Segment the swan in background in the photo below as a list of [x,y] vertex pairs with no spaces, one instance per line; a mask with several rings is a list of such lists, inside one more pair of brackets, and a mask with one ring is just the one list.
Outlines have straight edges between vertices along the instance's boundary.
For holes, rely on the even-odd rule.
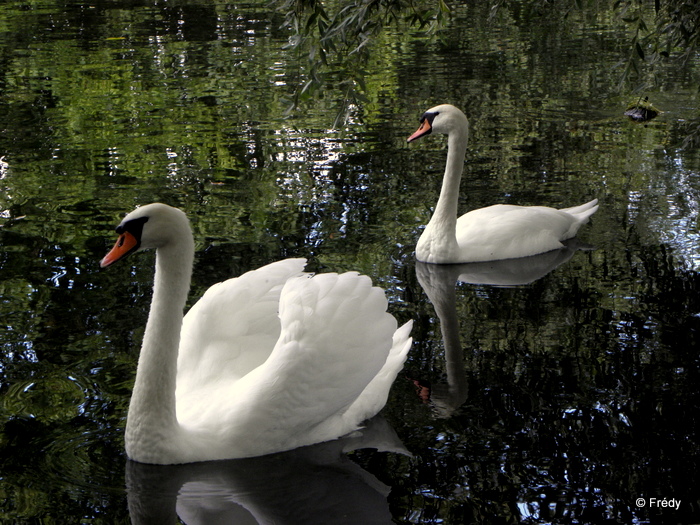
[[183,318],[194,258],[194,240],[185,212],[156,202],[136,209],[125,217],[116,230],[119,236],[112,250],[99,263],[104,268],[133,252],[154,247],[156,251],[155,285],[126,423],[125,444],[127,455],[135,462],[169,464],[259,456],[335,439],[358,429],[363,421],[375,415],[385,405],[389,390],[404,361],[411,343],[411,321],[397,329],[396,319],[386,311],[387,301],[382,288],[373,287],[370,278],[354,273],[313,275],[302,272],[306,259],[285,259],[212,286]]
[[598,210],[597,199],[575,207],[562,209],[540,206],[495,205],[471,211],[457,218],[459,189],[467,146],[469,127],[468,120],[462,111],[448,103],[431,108],[421,116],[419,129],[406,140],[410,143],[434,131],[448,135],[448,149],[446,167],[439,199],[431,219],[419,239],[416,248],[416,257],[420,262],[443,264],[486,261],[525,257],[561,248],[564,240],[574,237],[579,229]]

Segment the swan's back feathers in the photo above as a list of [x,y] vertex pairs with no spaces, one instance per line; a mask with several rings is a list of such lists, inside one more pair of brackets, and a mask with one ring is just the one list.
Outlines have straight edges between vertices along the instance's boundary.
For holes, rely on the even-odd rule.
[[460,252],[454,261],[441,261],[439,262],[481,261],[498,260],[524,257],[562,248],[562,242],[575,236],[579,229],[598,210],[597,199],[582,205],[565,209],[558,209],[542,206],[520,206],[500,204],[474,210],[459,217],[456,223],[456,240]]
[[458,260],[483,261],[522,257],[561,248],[561,237],[564,232],[568,231],[575,220],[572,216],[547,207],[528,207],[499,204],[471,211],[458,218],[456,225],[456,238],[459,249]]

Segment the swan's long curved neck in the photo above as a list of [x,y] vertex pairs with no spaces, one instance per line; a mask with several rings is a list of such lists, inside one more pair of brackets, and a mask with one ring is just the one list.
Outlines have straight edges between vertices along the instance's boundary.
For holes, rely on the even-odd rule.
[[[156,268],[152,302],[139,358],[135,382],[128,414],[125,438],[127,453],[133,460],[157,462],[157,458],[141,458],[139,451],[143,448],[153,449],[172,441],[179,429],[176,413],[175,392],[177,368],[177,358],[183,314],[190,283],[194,253],[193,237],[188,230],[187,235],[180,236],[178,241],[156,249]],[[148,441],[149,447],[140,446]]]
[[446,165],[440,195],[433,214],[417,245],[417,254],[420,260],[429,262],[437,256],[441,259],[451,256],[458,248],[456,237],[456,225],[460,184],[465,160],[468,137],[468,126],[463,129],[453,130],[448,136],[448,151]]
[[431,220],[440,220],[445,223],[449,222],[453,223],[453,232],[457,217],[459,189],[463,170],[467,144],[467,135],[466,131],[459,130],[451,133],[448,137],[448,151],[445,172],[440,196],[435,211]]

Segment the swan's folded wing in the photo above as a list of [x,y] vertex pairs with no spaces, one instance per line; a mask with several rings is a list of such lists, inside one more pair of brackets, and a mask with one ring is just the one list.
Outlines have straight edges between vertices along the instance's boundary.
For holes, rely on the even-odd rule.
[[[280,294],[285,283],[302,272],[306,263],[306,259],[286,259],[265,266],[232,279],[213,285],[189,311],[183,321],[178,359],[177,400],[189,399],[192,406],[191,397],[215,387],[221,382],[233,383],[266,360],[274,347],[280,332],[278,313]],[[187,404],[178,402],[178,411]]]
[[280,302],[281,335],[273,352],[266,363],[240,382],[236,387],[246,387],[247,406],[243,412],[237,411],[236,418],[248,417],[250,427],[267,429],[261,433],[282,449],[336,438],[356,428],[360,421],[347,422],[342,415],[353,404],[384,366],[394,343],[393,338],[397,326],[395,318],[386,312],[387,302],[383,289],[372,286],[370,278],[353,273],[341,274],[326,274],[291,279],[284,287]]
[[456,237],[461,251],[465,256],[464,260],[483,261],[523,257],[562,248],[561,241],[569,237],[568,233],[577,220],[571,215],[549,207],[533,206],[495,205],[471,211],[458,218],[456,226]]

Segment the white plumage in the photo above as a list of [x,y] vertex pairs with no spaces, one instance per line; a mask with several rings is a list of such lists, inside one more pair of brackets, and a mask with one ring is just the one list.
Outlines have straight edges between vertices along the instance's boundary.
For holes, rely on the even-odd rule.
[[313,275],[304,273],[305,259],[286,259],[212,286],[182,319],[189,285],[195,246],[185,213],[160,203],[141,207],[126,216],[116,231],[121,235],[113,250],[101,261],[106,267],[132,251],[156,247],[156,272],[152,304],[142,346],[127,422],[125,441],[128,457],[139,462],[168,464],[256,456],[335,439],[359,428],[362,422],[377,413],[385,405],[389,389],[404,362],[411,343],[410,322],[398,329],[395,318],[387,312],[386,294],[367,277],[354,273]]
[[420,128],[407,139],[411,142],[434,131],[448,135],[448,152],[444,177],[439,199],[431,219],[420,237],[416,247],[416,256],[419,261],[430,263],[464,263],[525,257],[564,247],[561,242],[575,236],[579,229],[598,210],[597,199],[575,207],[560,209],[542,206],[495,205],[471,211],[457,218],[459,189],[467,146],[469,127],[467,118],[461,110],[449,104],[443,104],[430,109],[422,115]]

